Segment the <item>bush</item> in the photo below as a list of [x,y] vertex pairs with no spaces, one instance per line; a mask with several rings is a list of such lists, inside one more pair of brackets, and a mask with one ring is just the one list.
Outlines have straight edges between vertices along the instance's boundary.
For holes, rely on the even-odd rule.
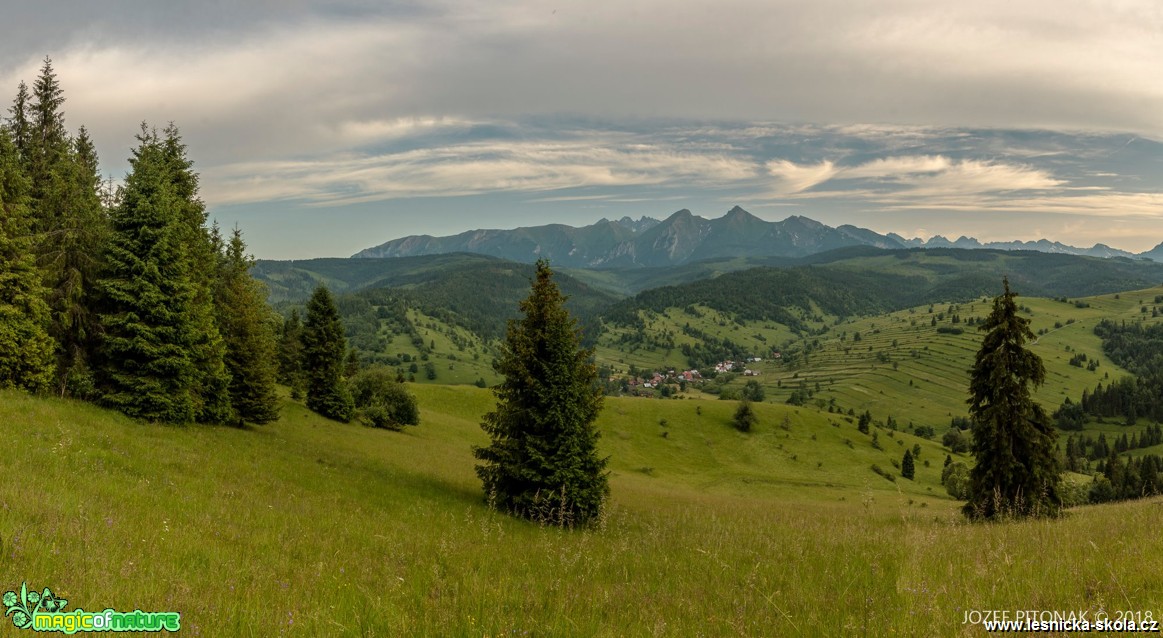
[[970,437],[962,430],[958,428],[952,428],[942,437],[942,444],[953,452],[958,453],[968,452],[971,446]]
[[874,463],[871,467],[872,471],[893,483],[896,481],[895,475],[891,473],[884,470]]
[[968,498],[970,485],[970,475],[968,467],[964,463],[958,462],[947,464],[942,473],[942,484],[946,489],[947,493],[954,498],[960,500],[964,500]]
[[350,382],[351,389],[359,417],[366,425],[400,431],[406,425],[418,425],[420,421],[418,407],[415,399],[407,390],[403,384],[397,382],[393,371],[383,366],[372,366],[358,373]]

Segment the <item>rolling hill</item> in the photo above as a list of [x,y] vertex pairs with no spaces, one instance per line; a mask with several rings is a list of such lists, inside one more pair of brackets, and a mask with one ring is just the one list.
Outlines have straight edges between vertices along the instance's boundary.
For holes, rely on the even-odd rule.
[[[1107,601],[1147,611],[1163,597],[1160,553],[1146,550],[1156,539],[1159,499],[1079,508],[1064,520],[968,526],[937,483],[944,452],[934,441],[876,428],[882,449],[844,420],[813,409],[758,405],[760,421],[752,435],[739,434],[729,426],[732,403],[609,399],[599,421],[601,451],[610,457],[612,497],[601,524],[585,531],[541,526],[489,511],[473,471],[471,445],[485,442],[478,423],[492,395],[471,387],[416,386],[423,423],[401,434],[327,421],[288,401],[278,422],[256,429],[151,426],[81,403],[0,391],[0,418],[16,436],[0,450],[0,462],[14,480],[0,482],[0,536],[7,587],[50,587],[73,607],[178,611],[183,631],[196,635],[641,635],[820,635],[848,631],[871,635],[952,635],[964,631],[962,609],[1023,609],[1035,601],[1043,608],[1099,611]],[[915,444],[920,450],[916,481],[902,480],[892,462]]]

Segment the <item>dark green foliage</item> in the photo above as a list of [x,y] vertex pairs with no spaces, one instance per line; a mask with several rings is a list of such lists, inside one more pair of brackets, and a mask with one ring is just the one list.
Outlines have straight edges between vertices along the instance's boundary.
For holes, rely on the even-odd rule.
[[942,444],[954,453],[961,453],[968,452],[972,446],[972,440],[971,435],[967,434],[966,431],[959,428],[953,427],[948,430],[942,438]]
[[233,418],[229,389],[231,377],[225,363],[226,349],[215,319],[214,293],[220,249],[216,244],[217,237],[208,232],[206,226],[207,216],[203,202],[198,197],[198,175],[192,171],[192,161],[186,156],[186,148],[175,125],[171,123],[163,132],[164,137],[157,139],[167,171],[167,179],[176,198],[177,232],[183,244],[190,274],[190,282],[194,295],[189,318],[194,327],[195,340],[191,348],[191,356],[195,364],[195,378],[194,393],[196,400],[197,420],[205,422],[227,422]]
[[27,182],[21,171],[17,150],[7,129],[0,128],[0,388],[18,387],[34,391],[46,389],[52,384],[55,366],[53,354],[55,345],[48,333],[49,309],[43,299],[45,294],[33,257],[27,206]]
[[751,401],[746,398],[740,402],[733,418],[733,424],[735,428],[741,432],[750,432],[757,423],[758,419],[751,404]]
[[1095,326],[1094,333],[1103,339],[1103,350],[1114,362],[1130,371],[1135,377],[1118,379],[1105,386],[1100,384],[1091,392],[1084,392],[1079,405],[1086,414],[1107,417],[1125,417],[1130,424],[1143,417],[1158,421],[1163,420],[1163,324],[1154,324],[1146,326],[1139,323],[1118,323],[1104,319]]
[[1059,408],[1052,415],[1058,428],[1064,430],[1082,430],[1087,420],[1085,412],[1081,404],[1074,403],[1068,397]]
[[112,234],[107,254],[105,275],[99,283],[103,304],[100,321],[104,331],[99,368],[99,382],[104,402],[132,416],[154,421],[181,423],[193,421],[198,413],[198,377],[193,350],[200,338],[193,317],[196,292],[190,278],[190,264],[185,249],[179,214],[180,201],[173,190],[162,149],[155,136],[144,130],[131,162],[132,170],[126,179],[121,205],[112,213]]
[[293,394],[305,392],[305,382],[303,370],[303,344],[302,340],[303,328],[298,309],[292,309],[289,315],[282,324],[280,331],[278,345],[278,372],[277,381],[291,388]]
[[866,411],[860,415],[858,422],[858,429],[861,433],[868,434],[870,430],[870,426],[872,419],[871,415],[869,411]]
[[[377,339],[379,307],[389,307],[394,318],[404,319],[395,308],[414,308],[447,324],[462,327],[487,340],[504,338],[508,320],[515,317],[517,304],[528,295],[528,282],[535,272],[534,265],[514,263],[492,257],[462,254],[454,254],[378,259],[317,259],[288,262],[260,261],[255,270],[256,276],[265,281],[272,290],[270,302],[301,300],[309,296],[318,280],[331,281],[346,326],[350,343],[364,355],[381,350]],[[586,334],[596,338],[598,312],[617,299],[613,295],[595,289],[560,272],[554,276],[558,286],[569,298],[566,305],[586,328]],[[353,298],[368,302],[349,306],[346,301]]]
[[755,402],[762,402],[765,397],[765,392],[763,387],[755,380],[748,380],[742,391],[743,398]]
[[603,403],[591,350],[582,348],[575,321],[564,306],[565,298],[559,290],[547,262],[539,261],[530,296],[518,306],[523,318],[511,321],[496,367],[505,380],[493,390],[498,400],[496,409],[485,415],[481,426],[491,439],[489,447],[473,447],[474,456],[483,462],[475,468],[491,505],[527,518],[558,525],[584,525],[598,518],[609,492],[606,459],[597,455],[598,432],[594,424]]
[[330,293],[325,286],[319,285],[307,305],[303,336],[303,365],[306,381],[307,407],[323,416],[345,422],[352,418],[354,411],[353,400],[343,378],[344,358],[347,350],[346,341],[338,310]]
[[1018,315],[1013,293],[1005,279],[1003,294],[995,299],[993,310],[980,329],[987,331],[971,372],[969,412],[974,422],[973,447],[976,463],[972,471],[969,500],[964,509],[967,516],[977,519],[993,519],[1001,517],[1054,516],[1061,510],[1060,484],[1061,480],[1056,447],[1056,434],[1045,411],[1032,400],[1030,386],[1039,386],[1045,379],[1045,370],[1040,358],[1024,347],[1025,341],[1034,337],[1029,328],[1029,320]]
[[915,475],[915,467],[914,458],[912,452],[906,449],[901,462],[901,476],[906,479],[913,480]]
[[83,126],[74,141],[68,138],[61,109],[65,99],[50,60],[46,59],[31,96],[18,96],[17,103],[24,103],[23,125],[14,121],[14,128],[24,127],[27,133],[23,148],[24,165],[31,180],[31,204],[37,257],[48,291],[47,299],[51,314],[50,334],[57,344],[57,365],[56,392],[85,397],[91,393],[92,380],[88,372],[89,361],[96,344],[95,285],[108,236],[108,219],[98,195],[100,180],[95,149]]
[[31,97],[27,85],[24,81],[20,81],[17,94],[12,105],[9,109],[10,114],[8,128],[11,134],[11,139],[18,157],[22,163],[22,170],[27,159],[30,144],[31,128],[28,117],[31,109]]
[[220,261],[218,280],[215,297],[218,325],[225,347],[225,366],[230,376],[229,393],[235,421],[264,424],[278,419],[278,399],[275,388],[276,374],[276,344],[272,317],[265,301],[265,288],[250,276],[249,270],[253,261],[246,253],[240,230],[235,228]]
[[419,425],[420,419],[418,406],[416,400],[396,378],[396,373],[385,366],[374,365],[361,370],[350,381],[351,390],[358,417],[369,426],[394,430],[402,430],[405,425]]

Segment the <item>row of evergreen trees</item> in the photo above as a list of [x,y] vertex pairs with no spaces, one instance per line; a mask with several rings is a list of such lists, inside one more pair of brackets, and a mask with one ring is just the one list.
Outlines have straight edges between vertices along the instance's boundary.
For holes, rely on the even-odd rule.
[[72,137],[67,131],[62,109],[65,99],[50,60],[46,59],[31,92],[23,82],[0,132],[0,364],[0,385],[97,401],[140,419],[163,422],[265,423],[277,419],[275,329],[277,322],[265,302],[265,290],[249,273],[252,263],[238,229],[225,240],[215,227],[208,229],[206,208],[198,196],[198,180],[177,127],[172,124],[160,133],[143,123],[123,186],[115,190],[103,183],[94,146],[84,126]]

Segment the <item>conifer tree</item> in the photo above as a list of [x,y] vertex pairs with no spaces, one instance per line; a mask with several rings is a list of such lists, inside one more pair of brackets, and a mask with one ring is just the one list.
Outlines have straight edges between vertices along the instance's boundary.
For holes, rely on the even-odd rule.
[[230,402],[236,421],[260,424],[268,423],[278,418],[278,400],[275,388],[276,366],[276,343],[269,310],[265,302],[265,287],[249,275],[254,261],[245,253],[246,247],[239,229],[235,228],[222,256],[217,295],[218,323],[225,346],[225,364],[230,376]]
[[65,101],[63,93],[50,59],[45,58],[40,74],[33,86],[32,97],[34,101],[30,104],[28,121],[29,133],[27,152],[27,164],[29,175],[32,180],[32,193],[35,200],[43,198],[59,162],[69,153],[69,139],[64,123],[64,116],[61,109]]
[[758,420],[749,398],[744,398],[739,404],[733,419],[733,423],[736,429],[745,433],[751,431]]
[[901,464],[901,476],[906,479],[914,480],[915,472],[915,464],[913,455],[911,450],[906,449]]
[[11,115],[9,119],[9,126],[11,134],[11,140],[14,146],[21,167],[26,169],[27,165],[30,130],[28,116],[30,108],[30,95],[26,82],[20,81],[18,91],[13,104],[9,109]]
[[292,309],[290,314],[284,321],[281,328],[278,347],[278,356],[279,364],[277,381],[291,388],[292,392],[292,398],[298,399],[304,390],[303,367],[303,349],[302,338],[303,328],[298,309]]
[[484,415],[482,427],[492,440],[488,447],[473,447],[474,456],[483,462],[475,468],[492,506],[528,518],[559,525],[585,525],[598,517],[609,492],[606,459],[598,456],[596,446],[599,434],[594,424],[603,403],[591,350],[582,348],[577,323],[564,306],[565,299],[554,282],[548,263],[543,259],[536,264],[536,277],[529,297],[520,303],[521,319],[510,321],[504,346],[495,367],[505,380],[493,390],[498,400],[495,410]]
[[21,169],[18,151],[7,129],[0,126],[0,388],[17,387],[37,391],[50,387],[54,374],[54,343],[48,333],[49,315],[39,272],[35,267],[27,206],[28,184]]
[[226,422],[234,419],[229,390],[231,377],[226,365],[226,347],[216,321],[214,299],[219,254],[213,237],[206,227],[207,215],[204,204],[198,197],[198,179],[177,126],[170,122],[158,141],[170,186],[175,196],[178,224],[177,231],[183,243],[194,297],[190,310],[190,319],[194,327],[195,340],[191,352],[196,370],[194,393],[198,422]]
[[[71,150],[59,158],[41,192],[41,197],[36,203],[39,218],[44,224],[38,252],[49,293],[48,301],[53,315],[52,334],[58,345],[58,393],[85,396],[91,383],[88,373],[88,360],[95,345],[95,331],[96,320],[91,311],[95,304],[95,283],[101,268],[101,256],[109,236],[108,217],[99,199],[96,189],[99,178],[90,163],[96,161],[95,154],[83,159],[75,150]],[[81,151],[93,154],[91,147]]]
[[303,334],[303,364],[307,394],[306,403],[308,408],[326,417],[345,422],[349,421],[354,413],[354,403],[343,377],[345,355],[348,348],[338,310],[328,289],[321,284],[314,292],[307,305]]
[[18,95],[17,102],[25,104],[23,125],[14,121],[14,128],[26,128],[25,164],[31,180],[32,212],[37,256],[47,290],[51,315],[50,334],[57,343],[57,393],[85,396],[91,393],[92,381],[88,372],[88,360],[95,345],[94,284],[101,266],[100,261],[108,235],[108,218],[97,194],[100,181],[96,151],[84,127],[75,142],[69,139],[62,110],[65,99],[50,60],[46,58],[31,95]]
[[1025,341],[1034,337],[1027,320],[1017,314],[1016,294],[1010,291],[1008,280],[1003,280],[1004,293],[994,299],[993,310],[979,329],[987,331],[971,372],[969,412],[975,423],[972,448],[977,461],[972,471],[968,502],[964,509],[967,516],[977,519],[1057,515],[1061,510],[1060,471],[1056,447],[1056,434],[1045,411],[1031,399],[1031,386],[1039,386],[1045,380],[1045,370],[1041,358],[1024,347]]
[[112,232],[107,253],[105,275],[99,283],[103,309],[99,320],[104,331],[97,377],[105,402],[129,415],[152,421],[179,423],[192,422],[197,415],[198,372],[193,351],[199,338],[192,310],[196,297],[179,217],[180,202],[173,189],[164,153],[156,135],[144,127],[124,185],[122,202],[112,213]]

